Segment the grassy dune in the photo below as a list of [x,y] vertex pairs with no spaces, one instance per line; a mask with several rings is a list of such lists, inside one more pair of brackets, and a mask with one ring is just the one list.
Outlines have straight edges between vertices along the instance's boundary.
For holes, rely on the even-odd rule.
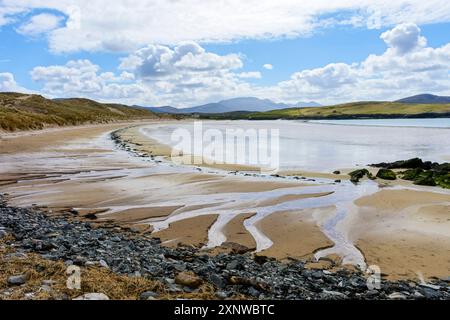
[[418,116],[422,115],[428,117],[434,117],[446,115],[450,117],[450,104],[406,104],[391,102],[358,102],[325,107],[292,108],[265,112],[257,112],[229,113],[221,115],[207,115],[206,118],[221,118],[244,119],[313,119],[340,118],[344,119],[355,118],[410,117]]
[[0,93],[0,130],[8,131],[23,130],[42,129],[46,127],[61,126],[95,123],[104,123],[117,121],[141,119],[155,119],[160,117],[150,111],[117,104],[104,104],[86,99],[67,99],[53,100],[47,99],[39,95],[31,95],[15,93]]

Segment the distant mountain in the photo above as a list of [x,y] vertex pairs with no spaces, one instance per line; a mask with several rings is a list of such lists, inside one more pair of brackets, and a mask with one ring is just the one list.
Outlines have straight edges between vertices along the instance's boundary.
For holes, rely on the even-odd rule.
[[[253,97],[243,97],[239,98],[236,98],[225,100],[215,103],[209,103],[204,105],[188,108],[179,109],[171,107],[149,108],[152,111],[158,113],[164,112],[165,113],[223,113],[241,111],[263,112],[272,110],[276,110],[289,108],[293,106],[283,103],[276,103],[268,99],[261,99]],[[295,105],[308,106],[321,106],[314,102],[301,102]]]
[[312,101],[308,102],[299,102],[292,106],[295,107],[299,107],[297,108],[306,107],[322,107],[322,105],[316,102]]
[[440,96],[429,94],[419,94],[421,95],[417,95],[405,98],[396,101],[394,101],[399,103],[420,104],[441,104],[450,103],[450,97],[448,96]]
[[155,113],[171,113],[175,114],[177,113],[181,113],[180,110],[182,110],[174,107],[168,106],[165,106],[161,107],[147,107],[145,108]]

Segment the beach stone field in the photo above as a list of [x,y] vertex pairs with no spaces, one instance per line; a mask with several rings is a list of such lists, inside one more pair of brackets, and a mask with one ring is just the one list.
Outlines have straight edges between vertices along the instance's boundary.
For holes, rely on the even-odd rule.
[[[13,257],[21,256],[25,259],[29,254],[38,254],[43,260],[63,262],[67,267],[74,265],[82,268],[94,265],[107,270],[111,273],[123,275],[127,277],[151,279],[160,282],[161,286],[158,290],[142,291],[136,295],[135,299],[152,300],[162,298],[163,294],[194,294],[208,284],[214,299],[234,299],[238,297],[254,299],[450,299],[449,279],[437,279],[426,283],[413,279],[409,281],[386,281],[382,279],[378,289],[367,285],[368,274],[351,268],[343,268],[336,265],[332,270],[313,269],[307,266],[313,261],[292,260],[285,262],[253,254],[241,246],[237,246],[229,253],[212,254],[208,251],[193,247],[168,248],[161,245],[160,240],[122,228],[118,225],[98,224],[80,220],[74,210],[58,216],[49,215],[36,208],[19,208],[8,206],[3,196],[0,200],[0,248],[14,248],[15,254],[1,256],[2,264]],[[26,272],[21,274],[12,274],[0,283],[0,299],[7,299],[12,290],[26,285],[30,274]],[[81,295],[76,299],[108,299],[108,292],[98,292]],[[52,279],[47,279],[40,289],[52,290]],[[68,299],[67,295],[56,296],[60,299]],[[39,273],[45,270],[28,270]]]

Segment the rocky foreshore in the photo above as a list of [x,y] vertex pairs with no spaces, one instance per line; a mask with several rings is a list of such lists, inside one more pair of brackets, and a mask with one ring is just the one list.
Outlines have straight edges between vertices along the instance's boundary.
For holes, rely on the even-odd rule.
[[[382,280],[380,289],[369,289],[367,285],[367,276],[362,272],[337,267],[333,271],[307,268],[307,261],[295,261],[284,263],[249,253],[239,254],[232,253],[212,255],[205,251],[192,247],[168,248],[161,245],[159,240],[113,225],[103,225],[79,220],[76,212],[72,210],[65,215],[50,216],[36,208],[18,208],[8,206],[4,199],[0,197],[0,245],[14,248],[16,255],[38,254],[43,259],[50,261],[63,261],[66,266],[75,265],[82,267],[96,265],[111,272],[129,277],[140,277],[159,281],[168,293],[195,293],[201,285],[207,284],[213,289],[213,298],[222,299],[241,297],[247,297],[251,299],[450,299],[449,279],[436,281],[427,284],[414,281],[391,282]],[[7,287],[24,285],[27,280],[26,275],[14,274],[0,284],[0,300]],[[158,299],[159,294],[155,292],[141,292],[140,299]],[[109,292],[101,292],[107,296]]]

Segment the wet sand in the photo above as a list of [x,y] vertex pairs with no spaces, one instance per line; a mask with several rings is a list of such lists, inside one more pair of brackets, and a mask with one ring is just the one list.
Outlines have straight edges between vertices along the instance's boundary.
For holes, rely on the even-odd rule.
[[313,209],[290,212],[275,212],[258,223],[258,227],[274,242],[273,246],[268,249],[261,252],[261,254],[280,259],[294,258],[295,259],[311,259],[315,251],[321,248],[331,247],[334,244],[323,233],[313,217]]
[[207,244],[208,238],[208,230],[217,219],[217,215],[205,215],[197,217],[190,218],[170,224],[170,228],[151,234],[155,237],[161,239],[163,245],[170,247],[176,247],[179,245],[191,245],[200,248]]
[[[330,221],[336,218],[336,211],[328,209],[339,187],[352,189],[352,185],[345,183],[347,169],[341,175],[298,172],[302,176],[330,179],[322,183],[281,179],[231,175],[226,172],[208,172],[207,168],[199,171],[191,167],[178,167],[167,161],[160,163],[132,156],[124,151],[116,151],[114,144],[105,136],[111,131],[132,126],[120,133],[139,151],[148,155],[167,157],[171,149],[141,135],[135,123],[79,127],[3,136],[0,142],[0,192],[9,194],[10,204],[22,206],[40,205],[55,211],[62,208],[75,208],[82,215],[96,211],[97,221],[113,221],[147,231],[155,230],[152,235],[160,238],[167,246],[175,246],[181,243],[201,247],[209,243],[236,242],[251,249],[257,247],[255,239],[246,224],[254,219],[256,228],[272,241],[272,245],[259,253],[280,259],[312,257],[317,251],[335,245],[328,236]],[[388,185],[374,193],[356,200],[353,212],[337,221],[334,232],[341,232],[340,237],[351,240],[362,252],[368,264],[378,264],[389,278],[416,278],[418,270],[426,277],[436,276],[443,277],[450,275],[450,224],[450,195],[448,191],[425,187],[418,190],[397,189],[401,183],[380,181],[376,182]],[[235,167],[226,171],[242,170],[249,171],[248,167]],[[342,185],[332,183],[336,179],[343,179]]]
[[420,273],[426,278],[437,277],[446,279],[450,274],[450,195],[410,190],[383,190],[370,197],[365,197],[358,200],[356,204],[361,206],[360,215],[356,220],[351,232],[357,245],[364,254],[368,264],[379,265],[382,271],[389,279],[406,278],[417,278]]

